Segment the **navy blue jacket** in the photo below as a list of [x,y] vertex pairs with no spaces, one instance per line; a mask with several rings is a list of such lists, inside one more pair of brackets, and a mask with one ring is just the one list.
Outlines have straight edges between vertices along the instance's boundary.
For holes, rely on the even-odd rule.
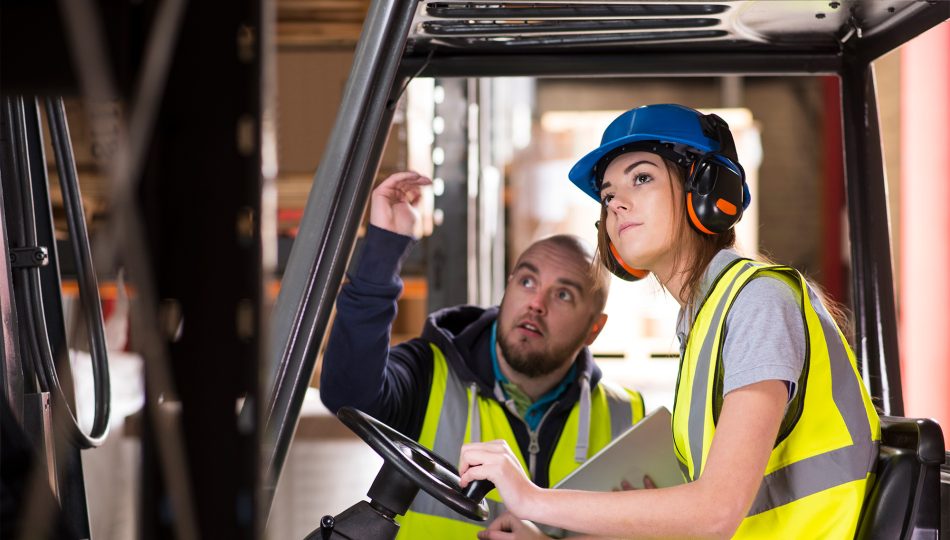
[[[485,309],[466,305],[442,309],[429,315],[421,336],[390,348],[391,325],[396,315],[396,302],[403,288],[399,273],[402,262],[415,242],[411,238],[371,226],[364,240],[361,253],[338,297],[336,317],[323,358],[320,385],[321,400],[334,414],[342,405],[355,407],[379,419],[413,439],[418,439],[424,418],[432,379],[432,352],[429,344],[434,342],[444,354],[449,365],[464,383],[476,382],[482,396],[493,396],[494,376],[490,356],[490,329],[497,316],[497,307]],[[545,488],[548,484],[547,472],[549,461],[571,409],[579,398],[582,376],[588,374],[592,391],[601,378],[601,373],[586,346],[578,353],[575,383],[570,386],[540,427],[538,465],[536,483]],[[523,421],[504,408],[523,455],[528,455],[529,432]],[[442,456],[454,463],[459,456]]]

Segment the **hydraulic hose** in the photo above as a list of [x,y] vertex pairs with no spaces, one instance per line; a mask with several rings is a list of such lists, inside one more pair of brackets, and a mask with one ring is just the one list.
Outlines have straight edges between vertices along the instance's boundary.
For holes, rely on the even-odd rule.
[[58,174],[76,268],[80,302],[88,332],[95,393],[95,404],[93,426],[89,436],[83,435],[80,439],[83,447],[97,446],[108,432],[111,400],[110,378],[108,368],[108,355],[98,283],[94,268],[74,157],[64,105],[62,98],[48,98],[46,100],[46,110]]
[[[62,419],[68,437],[73,444],[82,449],[99,446],[108,434],[111,399],[109,372],[98,287],[94,273],[70,139],[61,100],[47,100],[47,111],[66,212],[79,279],[80,298],[89,330],[95,400],[94,404],[93,425],[88,435],[82,431],[61,383],[51,348],[41,285],[40,266],[23,266],[14,268],[20,282],[16,290],[24,347],[32,361],[40,389],[51,394],[54,404],[61,405],[67,414],[56,416]],[[22,246],[39,246],[36,221],[37,209],[33,195],[32,174],[28,152],[27,118],[23,98],[16,98],[9,117],[13,126],[16,158],[20,169],[18,203],[20,207],[19,240]],[[63,345],[64,362],[68,357],[68,348]],[[56,239],[51,235],[43,241],[53,243]],[[41,143],[40,137],[36,135],[34,143]],[[58,281],[58,275],[55,271],[51,276]]]

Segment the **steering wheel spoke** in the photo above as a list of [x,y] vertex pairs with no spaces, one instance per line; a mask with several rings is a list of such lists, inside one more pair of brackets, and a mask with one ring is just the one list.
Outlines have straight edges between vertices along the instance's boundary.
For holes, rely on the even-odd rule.
[[459,485],[459,476],[456,467],[430,450],[374,418],[354,408],[342,407],[337,414],[340,420],[379,454],[384,460],[384,464],[367,494],[374,508],[392,518],[397,514],[405,514],[420,489],[465,517],[473,520],[484,521],[488,519],[488,506],[483,497],[494,487],[490,483],[476,482],[463,490]]

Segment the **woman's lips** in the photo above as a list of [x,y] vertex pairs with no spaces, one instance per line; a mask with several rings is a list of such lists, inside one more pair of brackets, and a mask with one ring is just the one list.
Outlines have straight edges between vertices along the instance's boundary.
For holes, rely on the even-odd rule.
[[618,225],[618,235],[620,235],[626,231],[632,228],[637,227],[641,225],[641,223],[633,222],[626,222]]

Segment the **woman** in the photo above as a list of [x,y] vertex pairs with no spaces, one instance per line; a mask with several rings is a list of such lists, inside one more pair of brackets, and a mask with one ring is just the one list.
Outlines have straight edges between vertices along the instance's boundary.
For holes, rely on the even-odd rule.
[[479,536],[483,538],[543,537],[519,518],[588,534],[627,537],[853,538],[880,441],[879,420],[857,372],[852,352],[817,294],[794,269],[742,259],[732,248],[736,237],[733,228],[750,199],[729,127],[721,118],[678,105],[653,105],[627,111],[607,127],[600,146],[579,161],[570,172],[572,182],[602,205],[597,239],[602,263],[620,276],[633,280],[651,272],[682,307],[677,331],[682,353],[673,414],[674,449],[688,483],[671,488],[603,493],[542,489],[527,480],[509,449],[501,441],[465,446],[461,455],[462,486],[478,478],[494,481],[512,514],[501,517]]

